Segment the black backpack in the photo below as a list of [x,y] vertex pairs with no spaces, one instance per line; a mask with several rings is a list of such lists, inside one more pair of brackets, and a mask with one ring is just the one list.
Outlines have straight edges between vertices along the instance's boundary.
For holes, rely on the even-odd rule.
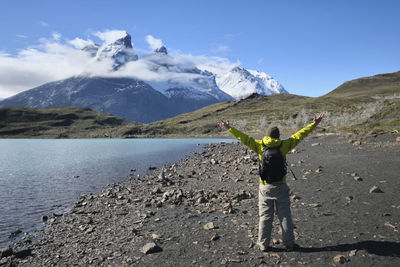
[[262,155],[259,170],[259,174],[262,180],[270,183],[282,181],[287,173],[286,163],[280,151],[281,144],[277,147],[267,147],[264,145],[264,151]]

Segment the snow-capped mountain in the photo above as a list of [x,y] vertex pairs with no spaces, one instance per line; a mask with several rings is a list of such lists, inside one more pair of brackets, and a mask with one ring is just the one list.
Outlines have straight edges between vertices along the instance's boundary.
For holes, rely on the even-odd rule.
[[[85,74],[58,81],[45,84],[0,101],[0,107],[24,107],[39,108],[67,106],[85,107],[123,117],[127,119],[146,123],[171,117],[198,109],[211,104],[243,98],[253,93],[258,93],[264,95],[287,92],[276,80],[264,73],[237,67],[223,74],[217,75],[205,69],[201,69],[194,64],[185,60],[181,60],[169,54],[166,47],[162,45],[150,53],[145,54],[139,58],[132,45],[130,35],[126,33],[113,42],[107,42],[101,45],[93,43],[82,48],[95,62],[110,64],[111,71],[106,74],[114,77],[95,77]],[[142,71],[150,75],[139,77],[135,73],[129,73],[130,70]],[[124,74],[122,79],[120,73]]]
[[113,42],[102,44],[104,45],[93,44],[85,46],[82,50],[88,52],[90,55],[98,60],[109,59],[113,60],[112,70],[118,70],[122,66],[128,62],[138,60],[138,55],[134,52],[133,47],[131,41],[131,36],[125,32],[125,35]]
[[287,92],[280,83],[273,78],[265,73],[247,69],[239,67],[235,67],[230,71],[216,77],[216,82],[219,88],[226,93],[230,95],[236,99],[244,98],[254,93],[257,93],[261,95],[268,95],[280,93],[287,93]]

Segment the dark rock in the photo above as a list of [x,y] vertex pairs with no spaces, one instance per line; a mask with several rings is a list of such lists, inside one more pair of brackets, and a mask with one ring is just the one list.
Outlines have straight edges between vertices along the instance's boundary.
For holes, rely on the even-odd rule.
[[18,229],[17,229],[11,233],[9,237],[9,238],[13,238],[22,233],[22,230]]
[[197,203],[200,204],[208,202],[207,201],[204,197],[200,197],[197,199]]
[[211,238],[210,240],[213,241],[215,241],[219,239],[221,237],[217,234],[214,234]]
[[6,247],[0,250],[0,258],[8,257],[12,255],[13,253],[13,251],[11,247],[9,246]]
[[45,216],[41,216],[43,217],[41,218],[43,222],[46,222],[48,220],[48,216],[44,215]]
[[13,255],[18,258],[24,258],[32,255],[32,249],[28,248],[23,248],[25,249],[21,249],[13,252]]
[[377,186],[373,186],[369,191],[369,193],[383,193],[383,191]]

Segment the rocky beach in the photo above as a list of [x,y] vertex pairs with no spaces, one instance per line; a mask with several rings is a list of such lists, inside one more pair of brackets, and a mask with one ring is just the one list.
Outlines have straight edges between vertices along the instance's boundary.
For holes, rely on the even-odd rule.
[[292,212],[295,228],[296,243],[301,247],[289,253],[283,249],[278,221],[275,217],[271,251],[264,253],[256,249],[258,225],[258,160],[255,154],[240,143],[227,143],[206,145],[203,152],[197,153],[172,165],[153,170],[148,174],[137,177],[133,169],[130,180],[105,188],[100,195],[83,195],[68,213],[49,215],[46,229],[31,236],[27,236],[15,245],[1,250],[0,266],[246,266],[400,266],[400,178],[400,137],[385,135],[367,136],[312,135],[300,143],[286,158],[297,179],[289,172],[286,179],[291,189]]

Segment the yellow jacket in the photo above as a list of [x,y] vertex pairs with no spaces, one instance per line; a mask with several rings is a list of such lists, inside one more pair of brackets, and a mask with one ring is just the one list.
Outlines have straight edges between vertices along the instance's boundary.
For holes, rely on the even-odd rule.
[[[316,127],[315,123],[311,123],[299,131],[288,138],[289,139],[282,140],[266,136],[261,140],[256,139],[244,133],[233,127],[230,127],[228,131],[233,136],[256,153],[261,161],[262,153],[264,152],[264,148],[263,144],[268,147],[274,147],[278,146],[282,143],[280,148],[280,152],[286,160],[286,154],[291,150],[298,145],[301,140],[308,136],[309,133],[313,131]],[[286,183],[286,177],[280,182],[272,183],[274,184]],[[260,179],[260,184],[267,184],[267,182]]]

